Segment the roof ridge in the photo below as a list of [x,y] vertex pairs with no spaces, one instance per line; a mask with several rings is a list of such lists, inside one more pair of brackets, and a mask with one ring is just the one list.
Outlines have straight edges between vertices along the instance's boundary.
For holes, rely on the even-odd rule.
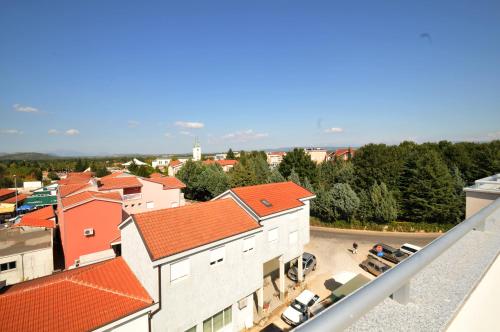
[[100,285],[80,279],[77,278],[78,274],[75,275],[70,277],[64,280],[70,282],[71,282],[78,285],[91,288],[121,296],[132,299],[138,300],[146,303],[150,303],[150,301],[144,297],[136,296],[129,294],[113,289]]

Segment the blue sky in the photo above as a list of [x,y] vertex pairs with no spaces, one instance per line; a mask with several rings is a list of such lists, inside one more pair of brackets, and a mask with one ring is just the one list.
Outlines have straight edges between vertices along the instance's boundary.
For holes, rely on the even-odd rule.
[[356,146],[371,142],[397,143],[407,139],[419,142],[442,140],[487,140],[500,137],[500,1],[150,1],[146,2],[112,1],[7,1],[0,6],[0,152],[19,151],[105,153],[176,153],[190,151],[195,136],[199,136],[204,152],[289,146]]

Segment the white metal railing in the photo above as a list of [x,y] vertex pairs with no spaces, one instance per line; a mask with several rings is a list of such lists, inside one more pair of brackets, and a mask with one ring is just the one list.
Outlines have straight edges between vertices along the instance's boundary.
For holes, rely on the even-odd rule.
[[134,200],[141,199],[142,197],[142,193],[136,193],[132,194],[124,194],[123,196],[123,200]]
[[498,199],[469,218],[465,220],[441,236],[419,251],[345,298],[295,329],[295,331],[342,331],[354,323],[362,316],[385,299],[390,296],[395,300],[403,304],[407,304],[409,300],[410,281],[416,274],[426,267],[446,250],[472,230],[484,231],[485,223],[492,213],[500,208],[500,197]]

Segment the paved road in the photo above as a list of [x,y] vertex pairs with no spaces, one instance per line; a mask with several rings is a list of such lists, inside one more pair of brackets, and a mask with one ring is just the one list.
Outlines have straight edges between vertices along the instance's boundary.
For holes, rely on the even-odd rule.
[[404,243],[411,243],[420,246],[425,246],[440,235],[435,233],[410,233],[388,232],[375,232],[369,231],[347,230],[331,229],[325,228],[311,227],[310,233],[311,239],[330,239],[355,241],[359,243],[362,242],[374,243],[381,242],[398,247]]

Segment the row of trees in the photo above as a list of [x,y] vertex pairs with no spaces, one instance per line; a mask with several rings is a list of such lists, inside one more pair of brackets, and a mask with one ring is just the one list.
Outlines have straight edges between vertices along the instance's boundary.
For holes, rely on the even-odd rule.
[[354,220],[381,223],[386,223],[397,220],[438,223],[456,223],[463,219],[465,206],[463,188],[477,179],[500,172],[500,141],[485,143],[452,143],[444,141],[437,143],[418,144],[411,142],[404,142],[398,145],[372,144],[366,145],[357,150],[355,156],[349,161],[326,162],[316,165],[302,149],[295,149],[287,154],[278,169],[269,170],[264,152],[255,151],[241,154],[238,164],[229,173],[224,173],[218,165],[205,165],[199,162],[188,161],[177,175],[187,186],[186,198],[200,200],[211,199],[229,188],[290,180],[305,187],[317,195],[311,206],[311,214],[318,217],[323,221]]

